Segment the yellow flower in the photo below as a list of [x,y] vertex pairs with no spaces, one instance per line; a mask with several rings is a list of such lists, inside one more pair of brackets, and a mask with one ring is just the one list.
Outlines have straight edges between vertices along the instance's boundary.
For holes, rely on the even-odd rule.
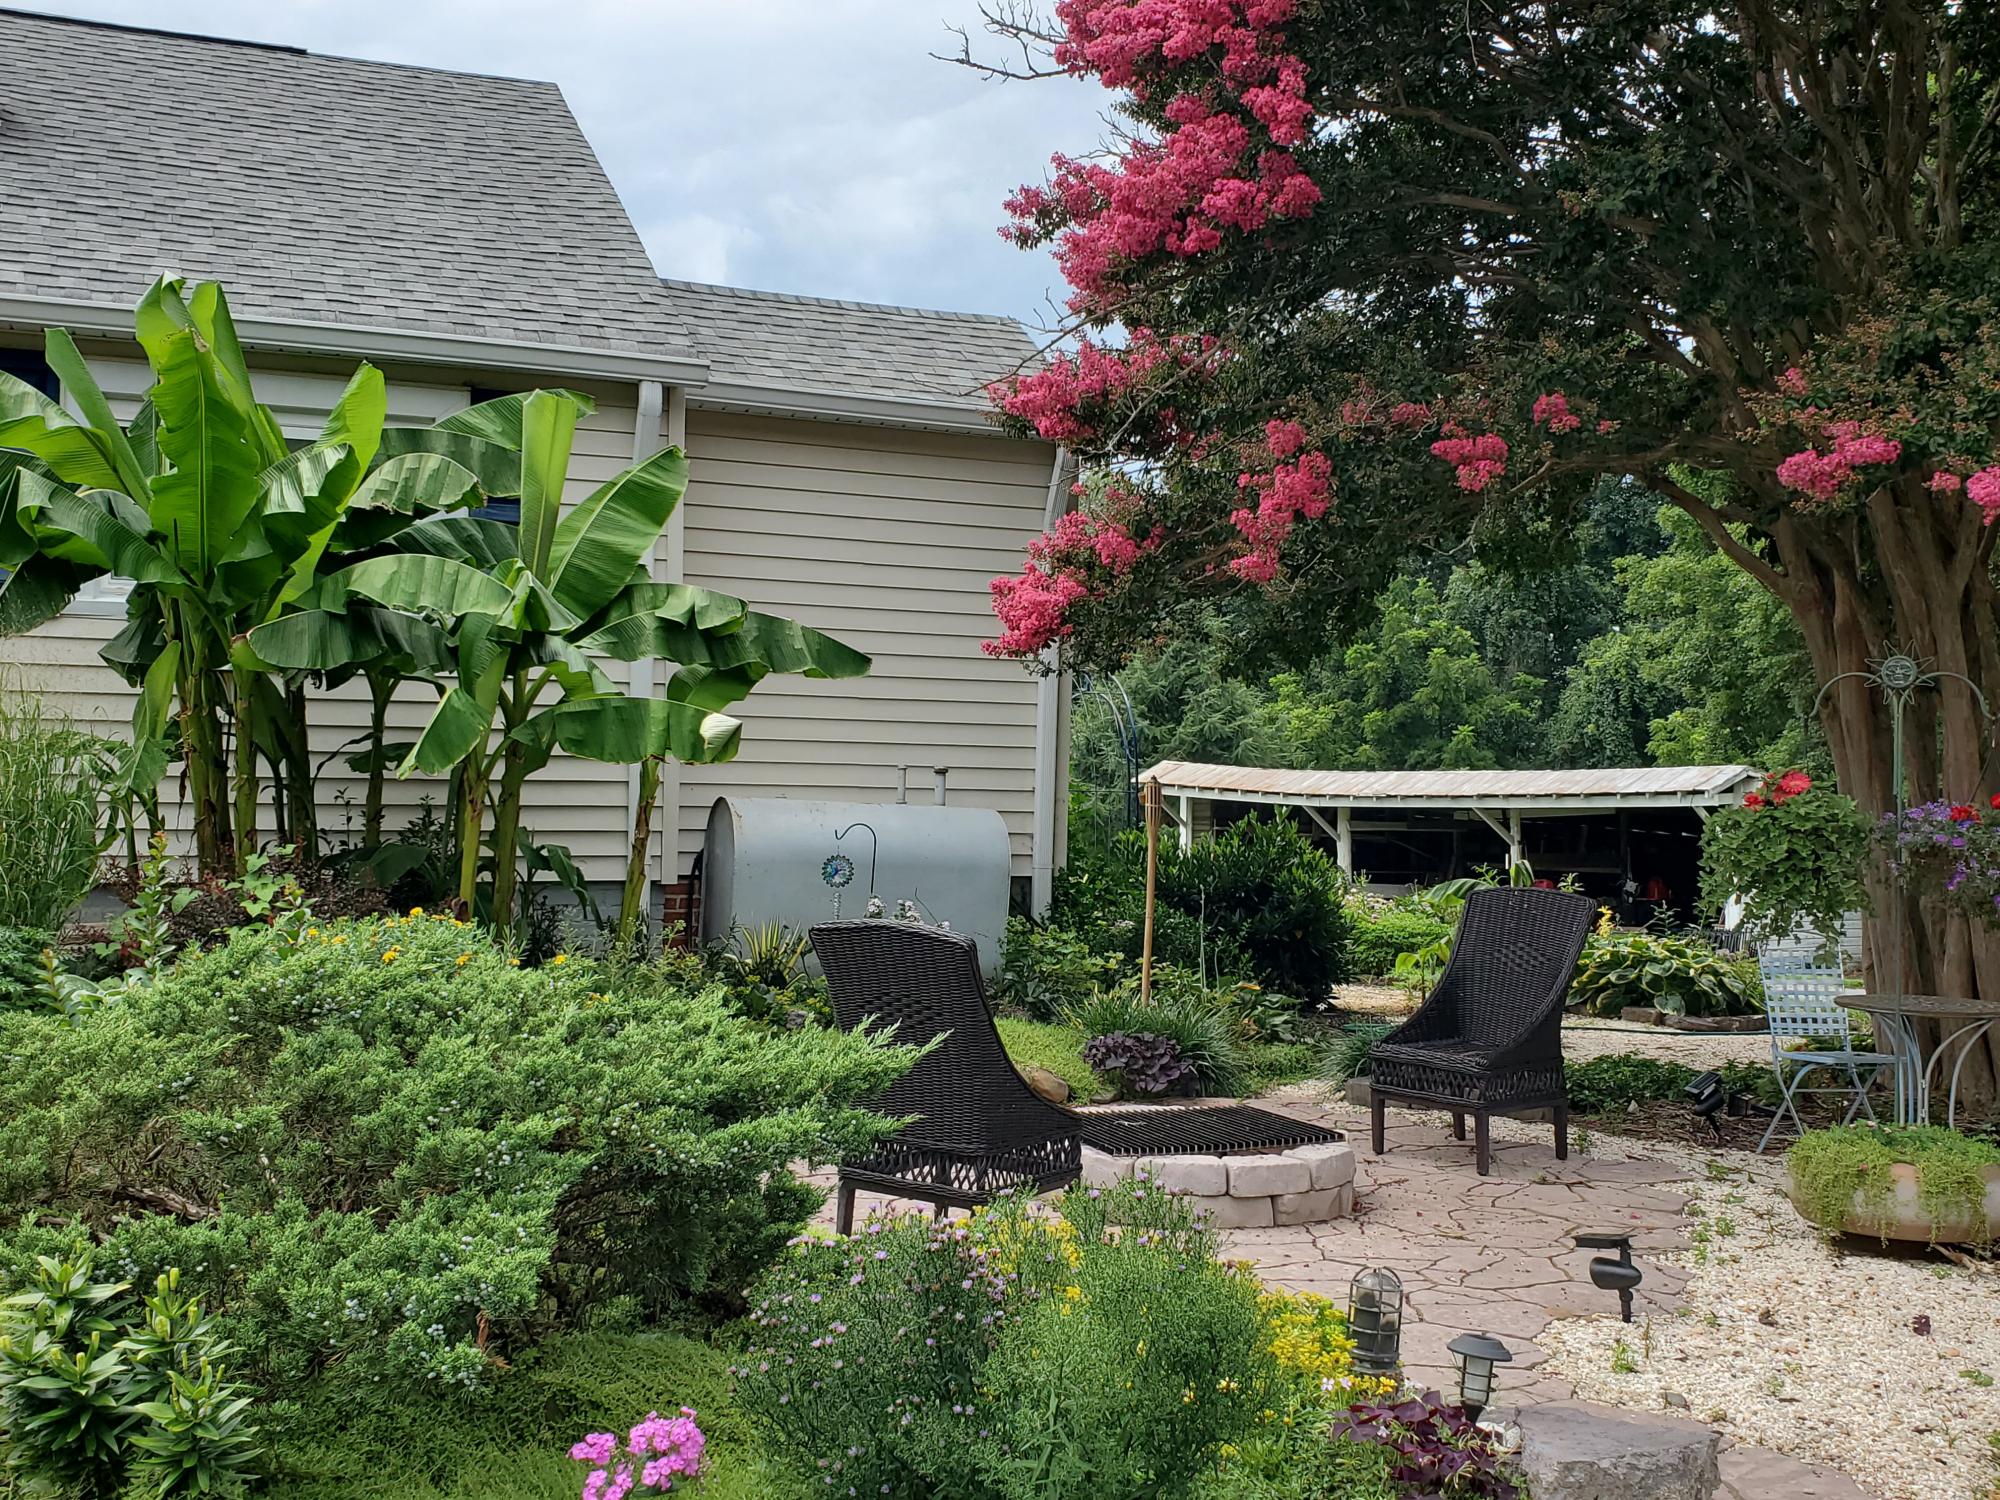
[[393,963],[400,953],[400,949],[393,946],[384,950],[381,956],[381,960],[384,964]]
[[421,917],[424,913],[424,909],[421,905],[410,907],[408,915],[411,917]]
[[1135,1353],[1142,1358],[1146,1350],[1146,1341],[1142,1339],[1137,1342]]
[[568,955],[564,953],[558,953],[552,957],[550,961],[551,965],[560,965],[568,962]]
[[520,966],[521,960],[517,957],[510,957],[508,961],[509,965],[517,967]]
[[306,932],[306,937],[316,937],[320,936],[320,930],[316,927],[309,927]]
[[468,952],[459,954],[455,961],[455,965],[461,967],[468,963],[471,959],[472,955]]
[[346,944],[347,938],[345,934],[336,934],[328,941],[337,946]]

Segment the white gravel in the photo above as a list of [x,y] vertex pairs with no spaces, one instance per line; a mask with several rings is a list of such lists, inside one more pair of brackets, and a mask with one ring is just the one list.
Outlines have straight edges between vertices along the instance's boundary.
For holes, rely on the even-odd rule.
[[[1575,1384],[1579,1398],[1653,1411],[1679,1405],[1739,1440],[1842,1469],[1882,1500],[1983,1500],[2000,1492],[2000,1451],[1989,1440],[2000,1428],[2000,1272],[1962,1268],[1933,1253],[1836,1249],[1805,1224],[1784,1196],[1782,1163],[1741,1153],[1694,1153],[1663,1143],[1647,1143],[1636,1152],[1686,1166],[1694,1188],[1694,1244],[1685,1252],[1659,1257],[1691,1273],[1678,1314],[1625,1325],[1612,1318],[1561,1319],[1543,1335],[1546,1370]],[[1918,1314],[1930,1318],[1928,1337],[1911,1329]],[[1726,1176],[1713,1175],[1710,1161],[1728,1166]]]

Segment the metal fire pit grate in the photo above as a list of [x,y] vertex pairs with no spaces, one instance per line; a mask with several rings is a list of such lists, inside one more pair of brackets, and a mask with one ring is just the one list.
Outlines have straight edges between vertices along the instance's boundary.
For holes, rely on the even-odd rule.
[[1109,1155],[1215,1155],[1242,1152],[1277,1152],[1304,1145],[1338,1143],[1344,1135],[1247,1105],[1206,1107],[1151,1106],[1127,1110],[1086,1110],[1079,1113],[1084,1144]]

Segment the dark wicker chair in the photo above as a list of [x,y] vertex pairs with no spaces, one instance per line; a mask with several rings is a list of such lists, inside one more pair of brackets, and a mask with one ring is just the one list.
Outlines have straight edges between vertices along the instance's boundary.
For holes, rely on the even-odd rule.
[[1371,1082],[1372,1146],[1378,1155],[1384,1151],[1384,1105],[1392,1101],[1451,1111],[1455,1138],[1464,1140],[1466,1114],[1474,1116],[1477,1172],[1490,1173],[1490,1114],[1545,1107],[1553,1110],[1556,1158],[1568,1157],[1568,1113],[1560,1032],[1566,994],[1593,917],[1593,902],[1582,894],[1537,888],[1498,888],[1475,891],[1467,900],[1452,953],[1440,981],[1416,1013],[1373,1048]]
[[1008,1061],[985,1001],[972,939],[922,925],[865,919],[816,925],[810,933],[840,1026],[851,1029],[869,1018],[896,1025],[903,1040],[920,1043],[942,1035],[942,1040],[872,1104],[887,1115],[919,1117],[873,1156],[840,1166],[836,1215],[838,1232],[851,1234],[856,1187],[930,1202],[940,1215],[947,1207],[976,1208],[1007,1191],[1037,1194],[1070,1184],[1081,1174],[1081,1130],[1078,1115],[1035,1094]]

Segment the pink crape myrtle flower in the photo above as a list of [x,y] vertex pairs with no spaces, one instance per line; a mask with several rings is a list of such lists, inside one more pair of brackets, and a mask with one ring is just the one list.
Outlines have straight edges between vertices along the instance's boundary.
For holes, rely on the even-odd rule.
[[1808,385],[1803,371],[1797,366],[1787,367],[1778,378],[1777,384],[1781,390],[1790,395],[1803,396],[1807,393]]
[[1834,440],[1831,452],[1806,449],[1787,457],[1777,466],[1776,477],[1784,487],[1824,500],[1834,499],[1860,467],[1890,465],[1901,460],[1902,443],[1867,431],[1858,422],[1846,421],[1829,424],[1823,431]]
[[1444,427],[1444,436],[1430,446],[1430,452],[1436,457],[1455,465],[1458,488],[1473,493],[1483,492],[1495,479],[1505,476],[1510,449],[1504,438],[1494,433],[1472,435],[1456,422]]
[[1540,395],[1533,404],[1532,419],[1534,424],[1556,434],[1574,431],[1582,425],[1582,419],[1571,411],[1565,394],[1559,391]]
[[1986,524],[1990,525],[2000,518],[2000,466],[1991,466],[1973,475],[1965,481],[1964,489],[1967,497],[1981,508]]
[[[1334,483],[1331,462],[1322,452],[1301,452],[1295,462],[1276,462],[1269,473],[1242,472],[1237,479],[1240,490],[1258,495],[1257,505],[1238,508],[1231,513],[1232,523],[1247,545],[1247,550],[1228,564],[1229,571],[1241,579],[1261,584],[1275,581],[1281,570],[1279,552],[1300,518],[1321,520],[1330,508]],[[1289,446],[1290,432],[1285,433],[1288,453],[1297,453],[1299,448]],[[1278,456],[1278,444],[1272,443],[1273,455]],[[1297,435],[1302,444],[1305,437],[1301,429]],[[1273,423],[1272,427],[1297,425]]]
[[1954,494],[1964,490],[1965,480],[1958,474],[1942,470],[1933,473],[1926,483],[1926,488],[1935,493],[1944,494]]

